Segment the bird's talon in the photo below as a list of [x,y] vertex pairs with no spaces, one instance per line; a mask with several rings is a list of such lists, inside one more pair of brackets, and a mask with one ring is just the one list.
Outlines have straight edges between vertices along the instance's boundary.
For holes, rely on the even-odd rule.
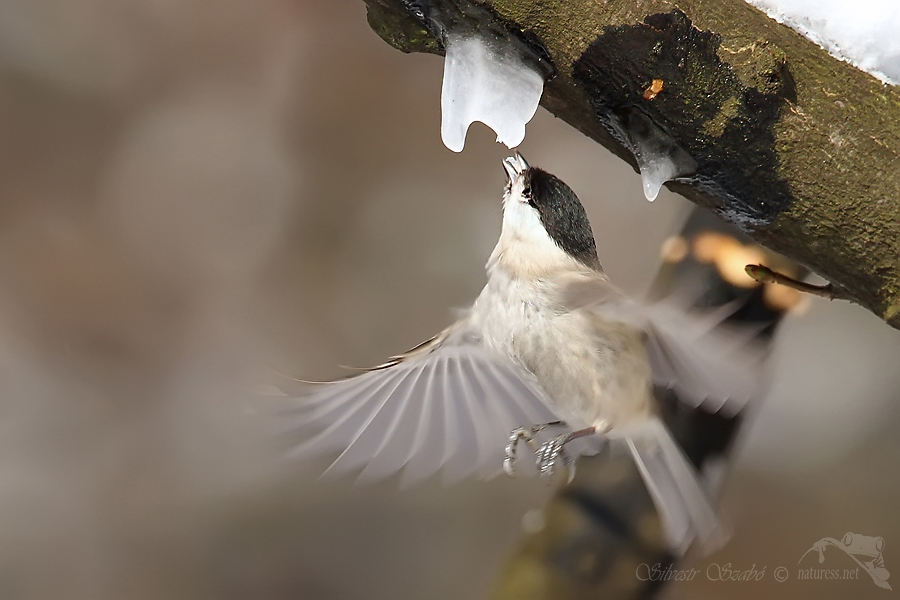
[[524,440],[537,455],[542,449],[535,447],[534,435],[549,426],[565,425],[561,422],[553,422],[543,424],[526,427],[520,427],[511,431],[507,445],[505,448],[505,457],[503,463],[503,468],[505,473],[510,476],[515,476],[516,472],[515,466],[515,462],[517,458],[517,452],[519,441]]
[[510,476],[515,476],[516,471],[514,463],[517,457],[517,449],[519,441],[523,439],[530,445],[533,445],[533,436],[536,431],[537,426],[529,428],[519,427],[511,432],[508,443],[505,449],[505,456],[503,464],[504,471]]
[[574,460],[572,463],[566,466],[567,477],[566,480],[566,485],[571,484],[575,477],[576,470]]
[[552,440],[547,442],[540,447],[537,453],[537,466],[539,473],[547,479],[552,479],[556,469],[556,462],[561,457],[563,466],[566,467],[573,461],[564,450],[562,445],[566,442],[567,435],[557,437]]

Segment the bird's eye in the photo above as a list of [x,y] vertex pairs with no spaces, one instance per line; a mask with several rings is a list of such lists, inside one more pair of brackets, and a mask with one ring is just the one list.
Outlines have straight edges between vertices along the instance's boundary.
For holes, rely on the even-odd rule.
[[532,190],[530,186],[526,186],[528,187],[523,188],[522,194],[524,198],[526,198],[529,205],[536,208],[536,205],[532,194]]

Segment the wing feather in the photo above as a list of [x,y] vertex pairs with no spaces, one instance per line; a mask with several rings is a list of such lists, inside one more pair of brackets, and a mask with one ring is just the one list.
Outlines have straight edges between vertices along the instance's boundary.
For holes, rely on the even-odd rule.
[[293,449],[290,456],[301,457],[311,457],[342,449],[355,437],[361,425],[371,412],[371,406],[365,401],[379,390],[386,382],[371,378],[362,386],[354,386],[349,395],[343,396],[336,394],[336,384],[329,389],[321,390],[328,395],[324,399],[314,398],[313,403],[321,400],[323,409],[306,418],[301,415],[293,420],[293,430],[314,428],[319,432]]
[[444,448],[441,460],[441,465],[449,465],[460,448],[461,424],[462,419],[458,412],[459,390],[453,387],[450,373],[451,365],[445,356],[437,359],[440,366],[437,372],[440,374],[439,381],[441,387],[440,402],[443,408],[444,421],[442,423],[442,428],[444,440]]
[[438,364],[434,364],[427,372],[427,383],[425,396],[418,399],[422,408],[422,416],[415,434],[415,440],[412,446],[402,474],[401,482],[404,487],[416,484],[435,472],[439,468],[443,446],[443,435],[441,429],[441,421],[443,410],[438,401],[441,393],[437,371]]
[[[510,418],[498,417],[498,414],[510,414],[504,410],[504,403],[492,401],[492,392],[484,384],[477,367],[470,359],[461,363],[462,375],[471,387],[471,394],[468,398],[471,405],[470,412],[477,432],[478,448],[478,460],[475,471],[480,475],[486,476],[495,471],[502,460],[502,445],[493,442],[495,432],[514,420]],[[515,427],[508,428],[507,434]]]
[[413,371],[405,377],[392,376],[367,402],[371,407],[367,420],[361,424],[355,436],[323,475],[350,471],[366,465],[377,450],[383,447],[387,439],[383,434],[384,430],[390,429],[391,423],[399,417],[398,410],[403,407],[418,379],[421,375],[421,371]]
[[455,420],[448,420],[447,432],[452,432],[456,445],[455,454],[446,458],[445,482],[452,483],[461,480],[470,475],[477,469],[479,456],[479,443],[478,432],[473,421],[481,416],[476,414],[477,408],[473,391],[462,370],[461,363],[465,360],[458,357],[449,357],[444,359],[446,371],[445,382],[448,388],[446,405]]
[[422,415],[424,403],[419,400],[424,397],[428,384],[428,375],[423,373],[416,381],[409,393],[395,404],[393,418],[389,426],[383,432],[381,444],[371,455],[371,459],[359,475],[359,483],[373,482],[389,476],[407,464],[410,457],[410,453]]
[[442,470],[448,483],[476,473],[484,476],[499,472],[509,433],[513,428],[558,420],[547,405],[546,397],[529,372],[509,359],[495,355],[474,343],[444,344],[444,338],[390,366],[367,372],[346,380],[313,386],[305,396],[292,399],[291,431],[301,439],[290,453],[298,458],[335,452],[338,456],[326,471],[328,475],[360,470],[359,481],[373,481],[401,472],[403,485],[417,482]]

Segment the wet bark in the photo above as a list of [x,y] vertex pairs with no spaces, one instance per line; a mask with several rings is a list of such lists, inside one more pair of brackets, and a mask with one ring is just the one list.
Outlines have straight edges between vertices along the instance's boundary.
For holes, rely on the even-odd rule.
[[638,168],[626,138],[630,130],[649,127],[688,153],[698,166],[693,173],[666,186],[741,228],[756,241],[805,265],[834,284],[839,294],[860,304],[900,329],[900,87],[884,85],[873,77],[828,55],[824,50],[740,0],[643,0],[366,0],[373,29],[386,41],[404,51],[442,53],[445,32],[461,26],[514,40],[549,78],[541,105]]

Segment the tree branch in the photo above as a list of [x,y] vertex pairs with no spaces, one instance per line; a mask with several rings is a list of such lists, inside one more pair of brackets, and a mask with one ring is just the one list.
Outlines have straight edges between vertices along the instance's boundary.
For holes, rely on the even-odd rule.
[[824,50],[740,0],[646,0],[367,0],[370,24],[380,36],[400,50],[442,53],[445,32],[461,25],[514,39],[528,46],[553,76],[546,86],[541,105],[637,168],[626,134],[636,128],[652,128],[687,152],[697,164],[695,172],[666,186],[738,226],[762,244],[807,266],[831,282],[839,296],[851,299],[900,329],[900,87],[888,86],[827,54]]

